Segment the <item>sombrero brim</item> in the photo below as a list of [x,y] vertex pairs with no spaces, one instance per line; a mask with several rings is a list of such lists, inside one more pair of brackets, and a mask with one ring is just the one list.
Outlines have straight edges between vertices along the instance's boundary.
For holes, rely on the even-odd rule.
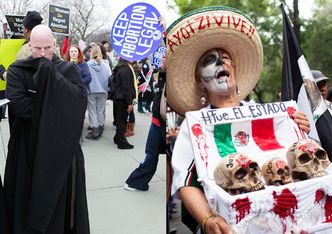
[[263,51],[261,41],[256,29],[250,20],[237,10],[232,8],[219,6],[220,7],[208,7],[199,9],[186,14],[172,24],[167,32],[167,101],[170,107],[178,113],[184,116],[185,112],[197,110],[203,107],[200,101],[201,93],[195,80],[195,71],[196,65],[200,57],[207,51],[214,48],[221,48],[227,51],[230,55],[235,66],[235,76],[238,88],[240,92],[239,100],[243,99],[252,91],[260,77],[263,61]]

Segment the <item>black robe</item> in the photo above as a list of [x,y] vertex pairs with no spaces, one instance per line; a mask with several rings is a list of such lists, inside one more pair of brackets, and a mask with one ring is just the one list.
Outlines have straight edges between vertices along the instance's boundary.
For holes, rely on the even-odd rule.
[[52,62],[45,58],[34,59],[30,57],[13,63],[8,69],[6,95],[9,100],[10,120],[11,124],[10,129],[11,134],[8,146],[8,153],[5,172],[4,185],[5,196],[11,227],[13,234],[58,234],[65,233],[86,234],[90,233],[88,215],[85,179],[84,158],[79,142],[82,130],[87,101],[86,89],[81,79],[79,68],[73,63],[64,62],[54,55]]
[[2,184],[2,180],[0,175],[0,233],[6,234],[9,233],[9,227],[7,211],[6,206]]

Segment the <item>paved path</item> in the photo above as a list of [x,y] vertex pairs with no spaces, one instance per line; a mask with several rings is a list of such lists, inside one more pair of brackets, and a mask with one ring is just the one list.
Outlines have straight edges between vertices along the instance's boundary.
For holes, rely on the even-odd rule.
[[[123,189],[123,185],[128,176],[138,165],[144,158],[144,154],[145,144],[150,123],[151,117],[145,114],[136,113],[136,118],[135,135],[127,140],[136,147],[131,150],[119,150],[113,142],[113,137],[116,131],[111,127],[112,115],[112,104],[109,100],[107,104],[105,130],[103,136],[97,141],[85,139],[82,147],[85,156],[86,178],[91,234],[113,234],[117,233],[122,234],[162,234],[166,232],[166,214],[165,191],[166,181],[165,166],[166,162],[165,155],[160,155],[160,158],[157,171],[150,184],[150,188],[148,192],[128,191]],[[9,136],[8,125],[8,118],[0,122],[1,130],[6,151]],[[0,141],[0,172],[3,178],[3,174],[5,161],[2,144]],[[88,121],[86,118],[83,135],[87,134]]]

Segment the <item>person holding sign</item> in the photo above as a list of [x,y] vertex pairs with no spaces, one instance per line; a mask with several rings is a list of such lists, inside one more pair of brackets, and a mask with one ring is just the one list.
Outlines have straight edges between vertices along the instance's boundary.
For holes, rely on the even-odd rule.
[[85,181],[84,156],[79,142],[82,131],[87,101],[86,89],[80,74],[79,67],[73,63],[63,61],[53,53],[54,42],[51,29],[44,25],[38,25],[32,30],[29,45],[32,56],[26,59],[17,61],[8,68],[6,94],[10,102],[8,106],[12,114],[9,118],[12,122],[9,142],[4,181],[4,188],[6,203],[8,211],[12,234],[59,234],[63,233],[84,234],[90,234]]
[[23,19],[22,24],[23,22],[23,34],[26,41],[20,50],[17,55],[17,60],[23,59],[31,55],[31,53],[29,49],[28,43],[30,39],[30,35],[33,28],[37,25],[41,24],[41,23],[43,19],[38,11],[28,11],[26,15]]
[[[186,14],[172,24],[168,30],[167,39],[167,60],[168,64],[167,79],[167,101],[170,107],[183,116],[188,111],[198,110],[208,105],[206,108],[214,108],[237,107],[243,104],[242,100],[251,92],[259,79],[263,61],[263,53],[261,41],[256,29],[251,20],[239,11],[232,8],[220,6],[201,8]],[[199,127],[190,130],[185,120],[181,127],[173,152],[172,165],[174,172],[172,190],[173,196],[180,198],[184,204],[192,219],[182,220],[194,233],[200,228],[205,233],[232,233],[231,227],[224,218],[212,211],[205,196],[201,178],[197,173],[193,149],[189,134],[191,130],[197,137],[197,143],[201,150],[201,157],[205,159],[206,167],[210,161],[207,152],[206,137]],[[306,132],[310,132],[310,125],[305,115],[301,112],[297,112],[292,116],[301,129]],[[219,130],[214,128],[214,134]]]

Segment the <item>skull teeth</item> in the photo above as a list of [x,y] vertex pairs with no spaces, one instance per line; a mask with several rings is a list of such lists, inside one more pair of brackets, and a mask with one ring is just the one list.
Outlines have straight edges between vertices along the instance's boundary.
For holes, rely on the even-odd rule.
[[319,171],[315,173],[314,173],[312,177],[313,178],[322,177],[320,176],[325,176],[326,174],[326,172],[324,171]]
[[251,191],[257,191],[263,188],[263,184],[261,182],[251,188]]

